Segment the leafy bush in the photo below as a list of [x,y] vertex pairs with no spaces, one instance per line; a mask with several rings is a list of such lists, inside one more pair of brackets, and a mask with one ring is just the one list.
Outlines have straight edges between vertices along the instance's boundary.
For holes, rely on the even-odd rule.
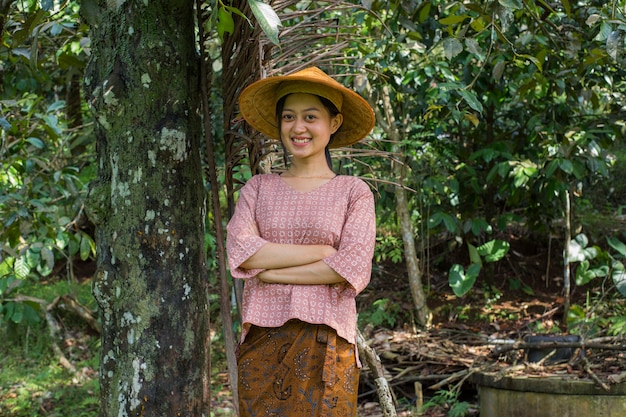
[[58,10],[52,2],[40,3],[29,0],[15,4],[16,9],[5,27],[10,36],[0,46],[2,56],[0,86],[0,217],[2,225],[0,229],[0,327],[6,320],[16,324],[37,322],[39,306],[16,295],[24,282],[50,276],[60,260],[70,264],[75,257],[84,260],[94,255],[95,246],[88,223],[82,211],[82,203],[88,182],[94,175],[94,155],[89,125],[84,123],[85,108],[80,96],[80,79],[88,54],[88,42],[84,36],[87,28],[78,24],[78,4],[70,3]]
[[375,327],[385,326],[389,328],[394,328],[395,325],[402,310],[399,304],[393,302],[386,298],[382,298],[373,302],[370,308],[359,314],[358,321],[362,328],[366,323]]

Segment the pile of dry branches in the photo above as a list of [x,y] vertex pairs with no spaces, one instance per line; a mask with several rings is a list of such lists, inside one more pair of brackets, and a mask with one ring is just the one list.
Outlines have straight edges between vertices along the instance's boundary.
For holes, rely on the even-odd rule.
[[[378,353],[385,379],[395,395],[420,400],[422,389],[433,391],[444,389],[459,390],[467,383],[471,382],[471,376],[480,373],[497,373],[503,377],[521,375],[540,377],[563,377],[593,381],[605,390],[609,390],[611,385],[626,381],[626,339],[622,337],[608,337],[576,342],[552,342],[530,343],[515,340],[499,339],[469,330],[438,327],[419,333],[383,330],[367,334],[364,342]],[[556,349],[573,348],[572,358],[553,363],[549,359]],[[549,352],[541,361],[532,363],[527,360],[528,349],[539,349]],[[365,359],[362,380],[372,380],[379,371],[374,372],[369,362]],[[365,396],[372,394],[377,390],[373,389],[360,395]]]

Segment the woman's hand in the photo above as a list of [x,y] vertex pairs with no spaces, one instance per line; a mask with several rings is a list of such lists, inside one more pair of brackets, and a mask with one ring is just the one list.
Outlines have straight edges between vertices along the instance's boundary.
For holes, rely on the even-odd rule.
[[253,255],[241,264],[241,267],[247,269],[278,269],[308,265],[322,260],[336,253],[336,249],[329,245],[303,245],[287,244],[267,243]]
[[347,282],[338,273],[321,260],[310,264],[292,267],[277,269],[266,269],[257,275],[258,279],[266,283],[290,284],[305,285],[327,285]]

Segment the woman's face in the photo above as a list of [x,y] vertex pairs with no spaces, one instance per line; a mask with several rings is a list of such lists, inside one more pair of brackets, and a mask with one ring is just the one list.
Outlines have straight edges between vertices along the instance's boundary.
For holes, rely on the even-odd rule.
[[280,119],[281,139],[288,151],[295,158],[308,158],[320,155],[325,158],[325,149],[330,140],[330,136],[338,130],[343,120],[343,116],[339,114],[333,117],[317,96],[305,93],[294,93],[286,97]]

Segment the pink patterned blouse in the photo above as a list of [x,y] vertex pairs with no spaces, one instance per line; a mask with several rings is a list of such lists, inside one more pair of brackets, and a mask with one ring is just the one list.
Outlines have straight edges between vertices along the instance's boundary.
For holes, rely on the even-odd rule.
[[[376,230],[373,194],[367,184],[358,178],[350,176],[337,176],[323,185],[309,192],[298,192],[285,183],[278,174],[261,174],[251,178],[241,190],[234,214],[227,227],[227,254],[232,276],[236,278],[246,278],[243,296],[243,328],[241,340],[243,341],[251,324],[263,327],[279,327],[291,319],[297,319],[314,324],[325,324],[335,329],[339,335],[351,343],[356,344],[356,305],[355,298],[369,283],[371,272]],[[255,253],[267,242],[291,244],[323,244],[333,246],[338,252],[322,260],[343,277],[349,284],[319,285],[268,284],[255,278],[261,269],[247,270],[240,267],[243,262]]]

